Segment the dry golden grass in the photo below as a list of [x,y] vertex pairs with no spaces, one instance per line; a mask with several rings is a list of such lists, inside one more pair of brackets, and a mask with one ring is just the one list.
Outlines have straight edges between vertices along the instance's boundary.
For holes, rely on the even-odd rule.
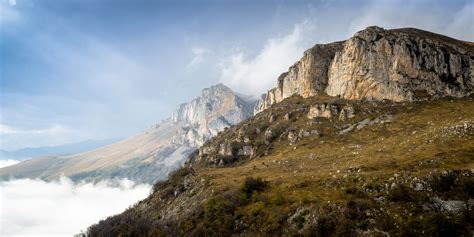
[[[244,157],[225,167],[212,167],[205,163],[192,163],[192,168],[187,166],[171,175],[169,180],[155,185],[153,194],[122,214],[112,217],[92,227],[88,232],[93,236],[100,236],[112,233],[128,236],[144,235],[155,236],[380,236],[466,236],[473,231],[472,216],[467,211],[456,213],[443,213],[439,210],[426,210],[423,206],[434,201],[433,197],[463,202],[474,197],[474,107],[473,98],[453,99],[408,103],[339,101],[328,97],[317,97],[306,99],[293,97],[220,134],[205,145],[212,147],[236,139],[241,129],[246,128],[246,136],[252,136],[253,144],[264,148],[251,159]],[[348,120],[318,118],[316,123],[310,123],[305,113],[310,105],[323,102],[351,103],[356,109],[356,116]],[[317,129],[323,136],[308,136],[291,145],[285,136],[276,138],[269,143],[262,142],[262,137],[266,128],[285,134],[285,130]],[[367,118],[374,119],[383,115],[394,115],[392,122],[372,124],[340,135],[340,131]],[[415,190],[414,184],[422,184],[422,188]],[[261,133],[251,132],[256,128],[261,128]],[[292,113],[289,120],[285,118],[288,112]],[[268,121],[272,114],[276,120]]]
[[[396,116],[391,123],[369,125],[359,130],[354,130],[344,135],[338,135],[334,129],[327,129],[325,136],[305,138],[291,146],[287,141],[275,141],[270,155],[255,159],[243,164],[221,168],[203,168],[197,172],[201,176],[211,180],[214,189],[223,190],[240,185],[245,177],[260,177],[270,182],[275,192],[295,193],[298,199],[303,200],[307,198],[313,199],[337,201],[337,198],[345,199],[338,188],[325,187],[321,186],[321,181],[337,179],[346,175],[351,168],[360,169],[359,175],[363,177],[376,177],[380,178],[389,177],[396,173],[407,171],[421,175],[437,169],[474,169],[474,142],[472,130],[466,134],[455,134],[451,127],[466,123],[474,123],[474,103],[471,99],[444,99],[432,102],[422,102],[379,106],[379,111],[371,117],[386,113]],[[307,120],[303,115],[300,120],[295,121],[296,127],[303,127]],[[328,126],[332,123],[340,123],[340,121],[331,121],[325,119],[323,126]],[[428,164],[420,165],[420,162],[430,161],[437,158],[441,160]],[[363,116],[358,116],[351,121],[361,120]]]

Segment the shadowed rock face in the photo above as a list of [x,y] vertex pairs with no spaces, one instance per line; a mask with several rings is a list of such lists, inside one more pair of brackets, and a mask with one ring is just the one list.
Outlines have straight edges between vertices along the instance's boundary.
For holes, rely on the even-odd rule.
[[461,97],[469,95],[473,92],[474,84],[474,47],[472,43],[460,41],[444,36],[416,29],[404,29],[386,30],[382,28],[373,26],[357,33],[351,38],[343,42],[321,45],[317,45],[306,51],[302,59],[279,77],[277,87],[268,91],[257,104],[255,108],[255,114],[295,94],[300,95],[305,98],[322,93],[326,93],[331,96],[338,96],[348,99],[374,99],[379,100],[386,99],[396,101],[410,101],[421,95],[432,97],[452,96]]
[[142,133],[117,143],[88,152],[70,156],[43,157],[29,160],[10,167],[0,168],[0,178],[6,179],[11,178],[31,178],[54,179],[62,175],[67,176],[74,180],[96,181],[101,179],[126,178],[136,181],[153,183],[158,180],[165,179],[170,172],[181,166],[192,152],[206,141],[225,128],[235,124],[252,116],[254,101],[248,100],[243,96],[237,94],[222,84],[218,84],[202,91],[202,95],[188,103],[181,104],[170,118],[158,123]]

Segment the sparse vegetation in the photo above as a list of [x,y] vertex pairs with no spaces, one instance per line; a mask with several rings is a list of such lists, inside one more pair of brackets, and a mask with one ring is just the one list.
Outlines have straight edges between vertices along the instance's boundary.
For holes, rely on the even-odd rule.
[[[319,102],[333,102],[331,98],[321,97],[306,99],[292,97],[259,114],[253,118],[230,128],[205,144],[204,147],[215,147],[227,141],[237,140],[237,144],[245,144],[246,136],[252,145],[259,144],[253,156],[238,156],[231,162],[221,166],[204,162],[207,156],[198,162],[196,154],[186,167],[170,176],[169,180],[155,185],[153,195],[120,215],[109,218],[90,228],[87,234],[91,236],[105,236],[109,233],[131,236],[138,233],[143,236],[227,236],[231,235],[252,236],[430,236],[472,236],[474,216],[472,202],[474,198],[474,142],[472,131],[467,128],[452,130],[448,128],[474,120],[474,105],[472,98],[458,99],[443,99],[413,103],[369,102],[354,104],[356,115],[349,119],[328,118],[307,119],[304,108]],[[339,132],[369,117],[374,120],[387,113],[395,117],[391,122],[375,123],[342,134]],[[296,142],[289,144],[287,130],[299,131],[303,129],[318,130],[319,134],[299,137]],[[272,129],[276,137],[269,142],[264,139],[265,129]],[[291,112],[291,120],[284,119],[287,112]],[[208,156],[217,156],[217,151],[212,151]],[[338,103],[353,103],[340,99]],[[257,128],[264,128],[259,133],[255,132]],[[269,115],[275,115],[271,123]]]

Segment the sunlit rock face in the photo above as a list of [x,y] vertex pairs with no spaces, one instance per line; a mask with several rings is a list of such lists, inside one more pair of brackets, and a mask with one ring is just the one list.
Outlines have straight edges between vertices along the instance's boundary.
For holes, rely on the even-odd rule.
[[345,43],[343,50],[336,53],[335,57],[329,69],[329,79],[326,91],[328,95],[339,96],[349,99],[360,99],[364,98],[385,99],[396,101],[403,101],[412,100],[417,92],[433,96],[450,96],[461,97],[471,94],[474,86],[473,73],[474,53],[472,45],[462,43],[453,39],[414,29],[405,29],[388,31],[378,27],[370,27],[357,33]]
[[289,68],[288,72],[281,74],[278,79],[278,86],[268,91],[259,101],[255,107],[255,114],[266,109],[273,104],[280,102],[284,99],[296,94],[304,97],[305,98],[316,95],[324,91],[327,86],[328,69],[337,51],[342,49],[343,45],[343,42],[336,42],[331,44],[317,45],[310,49],[304,52],[302,59]]
[[175,110],[170,118],[164,120],[141,133],[120,142],[88,152],[70,156],[36,158],[4,169],[0,169],[0,178],[6,179],[13,178],[30,178],[55,179],[64,175],[76,181],[96,181],[104,179],[114,179],[127,178],[135,181],[153,183],[158,180],[165,179],[169,173],[182,165],[191,153],[206,141],[226,128],[252,116],[255,101],[234,93],[231,89],[221,84],[202,90],[202,95],[187,103],[182,104]]
[[278,78],[278,86],[268,91],[257,104],[255,108],[255,114],[282,100],[296,94],[305,98],[322,93],[349,99],[374,99],[379,100],[386,99],[396,101],[409,101],[414,99],[419,95],[434,97],[450,96],[461,97],[469,95],[473,92],[474,84],[474,43],[457,40],[444,36],[412,28],[388,30],[374,26],[356,33],[353,37],[345,41],[315,46],[305,52],[301,60],[294,64],[289,70]]
[[182,129],[184,142],[194,145],[200,146],[206,140],[210,137],[215,136],[218,132],[251,116],[253,111],[254,101],[243,96],[236,94],[229,88],[222,84],[218,84],[209,88],[204,89],[201,96],[188,103],[182,104],[177,109],[172,115],[172,121],[176,123],[182,123],[187,125]]

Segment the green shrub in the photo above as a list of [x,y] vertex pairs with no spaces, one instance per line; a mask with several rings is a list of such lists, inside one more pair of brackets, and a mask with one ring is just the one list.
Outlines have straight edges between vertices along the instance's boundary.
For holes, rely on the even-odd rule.
[[443,192],[448,192],[453,188],[457,178],[458,174],[458,172],[453,171],[449,171],[446,173],[439,173],[431,176],[430,181],[430,185],[433,190],[433,191],[438,192],[445,193]]
[[358,188],[353,186],[348,186],[350,187],[345,187],[343,190],[345,194],[349,194],[355,196],[353,197],[362,198],[366,198],[367,196],[363,191]]
[[389,201],[396,202],[410,202],[415,200],[415,197],[412,190],[408,187],[406,185],[400,184],[389,190],[387,197],[387,198]]
[[279,193],[277,195],[270,197],[269,202],[272,205],[279,206],[284,204],[285,203],[285,199],[284,196]]
[[430,236],[436,237],[467,236],[469,235],[467,229],[467,223],[462,223],[459,219],[440,213],[435,213],[422,219],[416,218],[412,218],[406,221],[400,228],[400,236]]
[[365,210],[370,209],[371,205],[370,201],[365,199],[353,199],[348,202],[347,202],[346,206],[344,210],[344,216],[348,219],[353,220],[360,219],[364,219],[365,217]]
[[474,198],[474,176],[470,175],[466,176],[462,175],[458,177],[455,188],[456,194],[460,199],[468,200],[470,198]]
[[336,228],[336,224],[337,222],[335,218],[327,216],[320,216],[318,220],[317,227],[314,231],[317,236],[332,236]]
[[153,190],[152,188],[153,193],[158,191],[161,190],[165,190],[165,192],[168,196],[174,192],[174,189],[182,189],[182,182],[184,178],[185,177],[189,174],[193,173],[195,171],[191,168],[185,166],[171,173],[170,174],[168,179],[167,180],[158,182],[153,185]]
[[258,192],[262,191],[266,188],[267,184],[268,183],[261,178],[259,178],[247,177],[241,187],[242,192],[247,193],[245,194],[250,195],[254,192]]
[[306,223],[306,217],[309,212],[308,210],[303,210],[305,211],[301,211],[297,216],[293,218],[293,223],[298,227],[296,228],[301,229],[303,228],[305,223]]
[[428,236],[444,236],[448,237],[449,236],[461,236],[463,232],[464,228],[454,221],[455,219],[440,213],[435,213],[427,218],[424,222],[423,225],[425,232]]

